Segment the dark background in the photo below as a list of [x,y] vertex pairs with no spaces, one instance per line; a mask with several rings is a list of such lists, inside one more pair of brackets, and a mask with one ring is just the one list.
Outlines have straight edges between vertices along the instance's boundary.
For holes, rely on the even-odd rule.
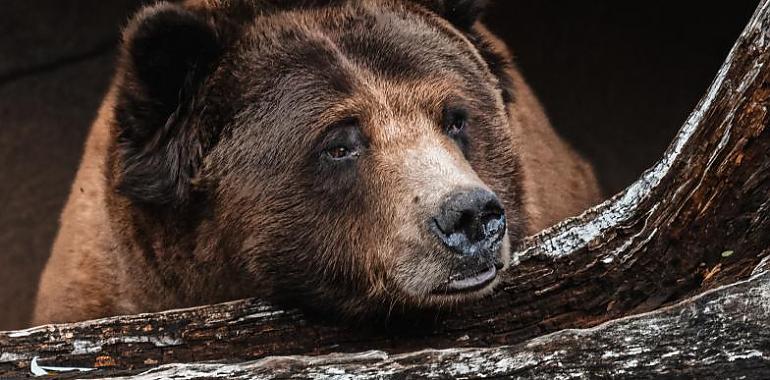
[[[706,2],[693,0],[630,2],[611,0],[497,0],[486,16],[491,29],[503,37],[514,51],[517,63],[544,104],[556,128],[595,164],[602,183],[608,195],[621,190],[659,157],[715,75],[733,43],[757,5],[757,0]],[[32,308],[38,276],[46,259],[57,228],[58,216],[77,168],[85,136],[112,75],[118,32],[139,2],[126,0],[87,0],[65,1],[47,0],[5,1],[0,19],[0,329],[20,328],[25,324]]]

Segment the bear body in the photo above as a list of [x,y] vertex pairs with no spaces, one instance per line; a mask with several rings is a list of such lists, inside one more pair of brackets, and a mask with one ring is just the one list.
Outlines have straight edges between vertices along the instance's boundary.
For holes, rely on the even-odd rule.
[[477,21],[482,2],[441,0],[290,1],[202,0],[176,4],[159,3],[141,10],[126,29],[116,76],[89,134],[82,161],[61,219],[61,227],[40,283],[33,324],[64,322],[198,305],[247,297],[259,297],[352,318],[374,315],[398,308],[406,310],[455,304],[490,293],[499,271],[509,265],[510,249],[516,241],[597,203],[600,195],[591,167],[555,134],[534,95],[512,63],[506,48]]

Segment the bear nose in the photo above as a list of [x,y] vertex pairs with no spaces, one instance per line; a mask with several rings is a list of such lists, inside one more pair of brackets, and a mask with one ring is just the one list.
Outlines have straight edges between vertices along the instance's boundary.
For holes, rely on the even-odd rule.
[[438,214],[433,219],[434,226],[433,231],[444,244],[453,251],[461,255],[470,256],[486,253],[497,247],[505,235],[506,229],[506,221],[503,208],[495,194],[488,190],[482,189],[457,192],[451,196],[442,206]]

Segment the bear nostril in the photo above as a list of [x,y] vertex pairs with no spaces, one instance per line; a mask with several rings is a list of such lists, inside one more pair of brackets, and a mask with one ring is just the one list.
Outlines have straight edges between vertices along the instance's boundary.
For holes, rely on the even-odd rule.
[[438,215],[432,219],[434,232],[445,245],[456,252],[465,255],[473,255],[491,248],[505,235],[506,225],[503,209],[494,193],[483,189],[455,193],[444,203]]
[[469,237],[472,237],[476,235],[473,226],[475,223],[476,216],[471,212],[467,210],[460,213],[460,217],[455,223],[455,225],[452,229],[453,231],[462,233]]
[[482,216],[479,221],[475,229],[478,237],[476,241],[497,237],[504,233],[505,223],[505,219],[502,213],[490,213]]
[[480,216],[474,224],[473,228],[475,235],[475,240],[479,241],[491,236],[496,235],[500,231],[500,227],[505,223],[502,218],[502,214],[495,214],[487,213]]

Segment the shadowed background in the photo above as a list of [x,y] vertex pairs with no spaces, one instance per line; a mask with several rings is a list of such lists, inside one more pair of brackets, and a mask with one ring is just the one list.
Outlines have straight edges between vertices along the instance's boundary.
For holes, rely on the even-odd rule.
[[[554,126],[595,165],[605,191],[610,195],[623,189],[659,157],[711,81],[758,2],[754,0],[711,3],[693,0],[640,2],[541,0],[497,0],[486,15],[487,24],[513,48],[519,66],[545,106]],[[66,1],[40,0],[13,0],[5,2],[0,21],[0,330],[23,327],[30,314],[38,280],[57,229],[58,219],[79,161],[87,131],[111,78],[120,28],[140,2],[133,0],[88,0]]]

